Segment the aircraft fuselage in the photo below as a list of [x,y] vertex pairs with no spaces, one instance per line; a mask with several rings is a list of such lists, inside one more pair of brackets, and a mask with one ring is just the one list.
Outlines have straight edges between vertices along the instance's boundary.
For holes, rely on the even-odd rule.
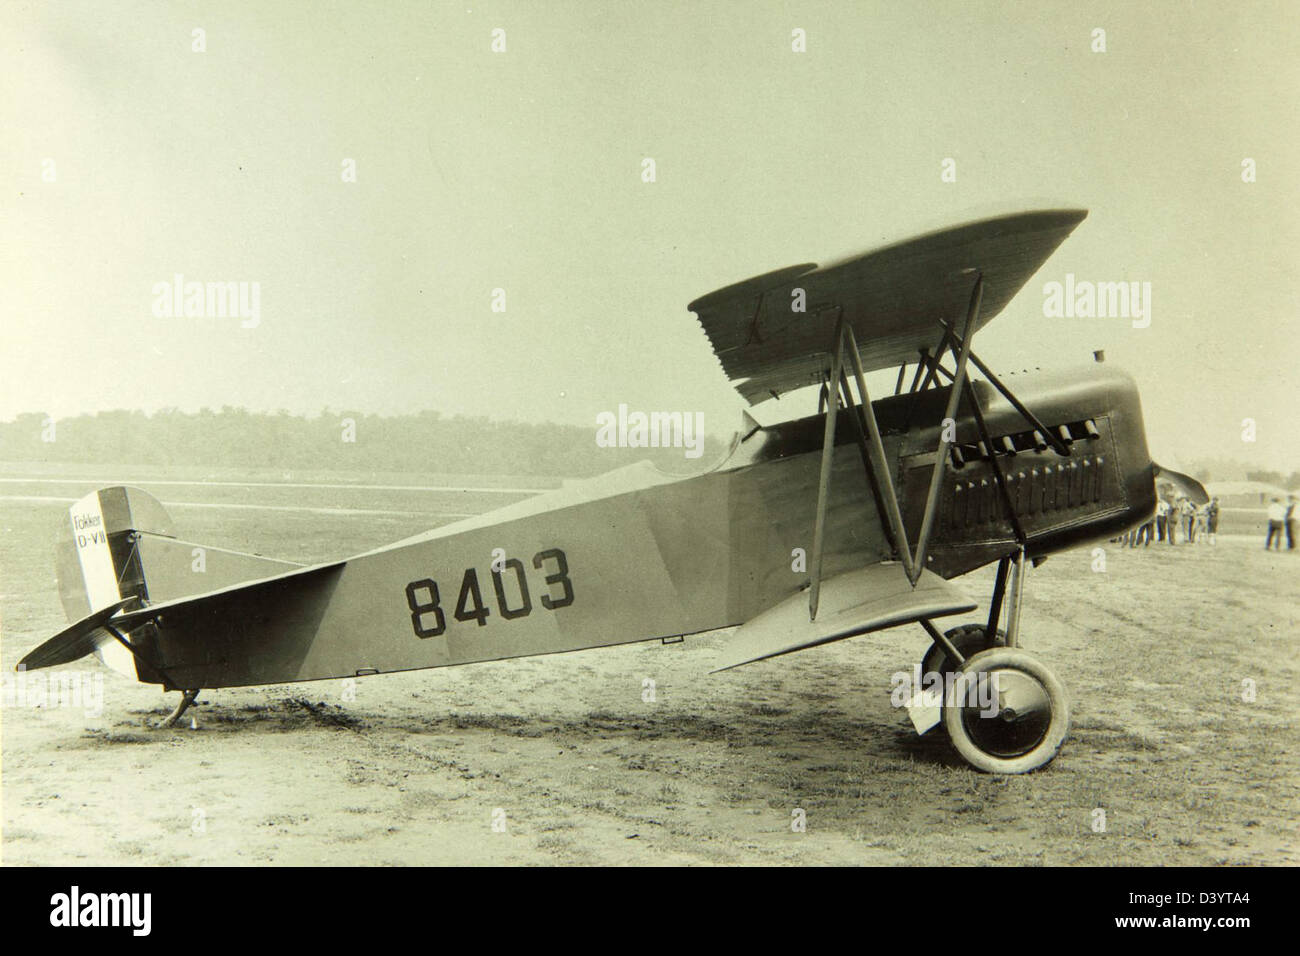
[[[172,687],[216,687],[344,677],[559,652],[702,632],[739,624],[806,587],[816,505],[823,417],[814,416],[758,430],[735,444],[727,460],[706,473],[678,480],[647,465],[623,469],[303,575],[278,578],[207,601],[201,609],[176,608],[132,637],[160,674],[139,674]],[[1155,506],[1154,472],[1146,447],[1138,395],[1132,379],[1111,367],[1095,366],[1069,375],[1019,375],[1011,386],[1043,424],[1068,436],[1069,457],[1036,446],[1030,425],[983,381],[974,383],[992,442],[982,448],[975,420],[963,406],[955,422],[956,450],[943,479],[927,568],[949,579],[1007,555],[1017,543],[993,470],[1000,465],[1032,558],[1108,536],[1148,519]],[[836,438],[823,566],[824,577],[894,557],[848,416],[840,415]],[[873,402],[910,539],[915,542],[936,457],[947,387]],[[152,602],[166,600],[182,582],[164,584],[150,567],[172,549],[188,555],[190,544],[146,535],[140,544]]]

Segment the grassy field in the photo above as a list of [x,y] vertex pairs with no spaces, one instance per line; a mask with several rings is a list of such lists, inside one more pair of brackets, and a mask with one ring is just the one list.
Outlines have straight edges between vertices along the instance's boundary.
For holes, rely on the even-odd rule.
[[[1300,793],[1296,743],[1299,555],[1266,553],[1254,538],[1221,535],[1218,547],[1105,548],[1106,571],[1097,573],[1089,549],[1056,555],[1029,576],[1022,642],[1057,670],[1073,698],[1074,728],[1055,764],[1034,775],[1000,779],[971,772],[936,732],[919,739],[889,702],[890,674],[918,660],[927,643],[916,626],[861,637],[709,677],[708,671],[727,634],[358,680],[352,697],[343,682],[207,692],[194,710],[196,729],[151,730],[175,700],[83,660],[61,670],[103,674],[103,712],[10,705],[0,711],[4,862],[12,864],[826,863],[847,864],[1295,864]],[[541,482],[479,477],[345,476],[244,476],[225,474],[223,481],[257,480],[261,486],[140,483],[165,503],[186,539],[305,561],[342,556],[516,499]],[[52,543],[69,501],[101,483],[90,470],[65,473],[53,484],[11,467],[0,482],[0,666],[6,668],[64,624],[54,585]],[[210,475],[121,468],[99,477],[193,482]],[[993,574],[987,569],[960,580],[971,596],[986,602]],[[806,812],[806,833],[790,829],[797,809]],[[654,701],[642,699],[646,678],[655,681]],[[1254,701],[1243,700],[1243,681],[1254,682]]]

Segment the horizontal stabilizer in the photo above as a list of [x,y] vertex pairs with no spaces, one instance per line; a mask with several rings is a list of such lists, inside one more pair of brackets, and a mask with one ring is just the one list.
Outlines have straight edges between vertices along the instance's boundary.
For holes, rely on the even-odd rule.
[[28,653],[17,666],[17,670],[32,670],[69,663],[93,653],[100,644],[117,640],[103,627],[116,613],[137,600],[132,596],[102,608],[69,626]]
[[802,590],[748,621],[736,631],[722,653],[714,672],[762,659],[917,620],[973,611],[977,606],[958,589],[931,571],[922,571],[916,587],[911,586],[900,563],[874,565],[837,575],[822,582],[817,620],[809,621],[808,591]]

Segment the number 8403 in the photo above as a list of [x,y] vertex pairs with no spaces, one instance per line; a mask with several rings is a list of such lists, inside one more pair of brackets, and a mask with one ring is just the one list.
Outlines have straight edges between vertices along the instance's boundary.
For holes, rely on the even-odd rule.
[[[492,562],[491,576],[497,611],[504,620],[512,620],[529,615],[533,609],[524,563],[515,557]],[[414,634],[421,639],[442,635],[446,629],[446,619],[437,582],[429,577],[407,583],[405,591]],[[539,598],[544,609],[553,610],[571,605],[575,597],[565,553],[559,549],[547,549],[533,555],[532,568],[546,572],[544,582],[548,591]],[[484,599],[476,568],[470,567],[464,572],[453,616],[455,620],[462,622],[475,621],[481,628],[492,613]]]

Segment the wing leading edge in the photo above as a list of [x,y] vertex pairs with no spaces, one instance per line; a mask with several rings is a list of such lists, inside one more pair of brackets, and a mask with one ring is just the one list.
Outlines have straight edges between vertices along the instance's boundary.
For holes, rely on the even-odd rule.
[[[927,234],[827,266],[798,265],[739,282],[694,300],[687,308],[696,314],[727,376],[751,405],[796,388],[819,383],[840,313],[853,328],[866,371],[914,361],[923,347],[934,351],[942,333],[940,321],[954,322],[966,313],[976,270],[984,277],[984,287],[977,327],[996,317],[1088,213],[1084,209],[1064,209],[1026,212],[982,220]],[[804,292],[804,312],[792,311],[797,288]]]
[[932,572],[923,570],[915,588],[911,585],[901,564],[890,562],[846,572],[823,581],[817,620],[809,621],[808,598],[803,589],[745,623],[733,635],[717,662],[714,672],[841,639],[918,620],[974,611],[977,607],[959,589]]

